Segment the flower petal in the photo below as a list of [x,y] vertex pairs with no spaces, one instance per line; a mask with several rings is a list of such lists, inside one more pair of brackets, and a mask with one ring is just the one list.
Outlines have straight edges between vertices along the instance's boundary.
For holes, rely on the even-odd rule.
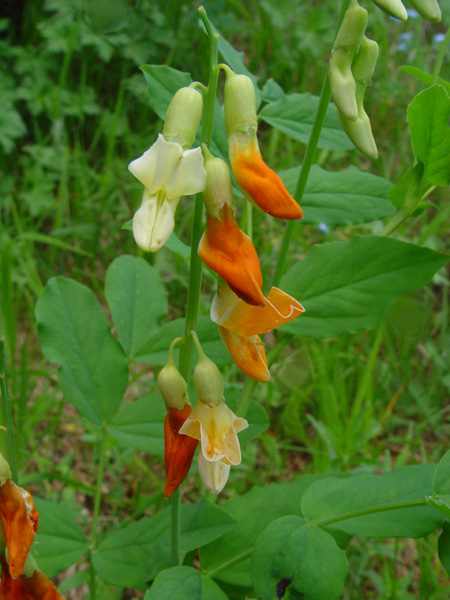
[[127,167],[130,171],[145,187],[149,195],[153,195],[165,187],[167,180],[171,177],[173,172],[177,167],[183,156],[183,151],[181,145],[175,142],[167,142],[160,133],[157,140],[141,157],[131,162]]
[[201,259],[214,271],[226,280],[235,293],[247,303],[258,305],[263,305],[265,300],[262,290],[262,275],[258,256],[250,238],[241,231],[238,225],[232,208],[226,202],[219,212],[219,220],[209,214],[206,230],[200,242],[198,253]]
[[145,189],[141,206],[134,215],[133,222],[133,234],[136,242],[140,248],[148,252],[154,252],[158,250],[166,243],[174,228],[174,216],[179,200],[179,198],[170,201],[160,194],[151,196],[150,197]]
[[36,569],[31,577],[22,576],[21,580],[28,595],[25,597],[27,598],[39,600],[65,600],[58,591],[52,582],[43,572],[38,569]]
[[304,312],[303,306],[295,299],[278,288],[274,287],[269,292],[264,306],[251,306],[243,301],[225,284],[220,286],[218,291],[214,297],[211,308],[211,320],[220,326],[230,330],[239,335],[245,337],[263,334],[279,326],[292,320]]
[[219,326],[219,333],[233,360],[238,367],[246,374],[257,381],[264,382],[268,381],[270,378],[265,351],[261,340],[258,336],[244,337],[237,335],[230,330]]
[[182,410],[175,408],[169,408],[164,424],[165,444],[165,457],[166,481],[164,491],[164,498],[170,497],[183,481],[188,474],[198,442],[196,439],[180,433],[180,428],[189,416],[193,408],[187,403]]
[[201,148],[196,148],[184,151],[183,156],[174,169],[170,172],[164,187],[167,197],[170,199],[178,198],[184,195],[189,195],[198,193],[204,190],[206,182],[206,171],[204,167],[204,160]]
[[222,491],[228,479],[230,470],[230,465],[226,464],[222,461],[216,461],[212,462],[206,459],[201,451],[198,453],[198,471],[203,482],[208,491],[212,494],[217,494]]
[[2,567],[2,571],[0,585],[0,600],[27,600],[29,597],[26,592],[23,582],[20,578],[14,579],[11,577],[5,555],[0,556],[0,562]]
[[230,159],[233,172],[240,187],[249,195],[251,200],[260,208],[267,213],[278,218],[296,220],[301,219],[303,215],[302,209],[286,189],[282,180],[275,172],[266,165],[260,153],[255,135],[237,132],[230,135],[228,139]]

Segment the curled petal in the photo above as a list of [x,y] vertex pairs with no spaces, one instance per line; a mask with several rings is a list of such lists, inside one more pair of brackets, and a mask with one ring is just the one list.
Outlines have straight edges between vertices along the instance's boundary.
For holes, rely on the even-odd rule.
[[166,243],[174,228],[174,215],[180,198],[175,199],[170,201],[161,194],[149,196],[145,189],[141,206],[134,215],[133,222],[133,233],[135,240],[139,247],[148,252],[154,252],[158,250]]
[[23,597],[35,600],[65,600],[58,591],[50,579],[40,570],[36,569],[31,577],[22,576],[21,580],[28,595]]
[[267,363],[267,360],[264,347],[259,336],[242,337],[228,329],[219,326],[219,333],[232,358],[235,363],[245,374],[254,379],[261,382],[267,382],[270,378],[270,374]]
[[279,326],[292,320],[304,312],[303,306],[295,299],[278,288],[274,287],[270,290],[264,306],[250,306],[237,297],[226,284],[221,286],[214,297],[211,309],[211,320],[223,328],[229,329],[240,336],[253,336],[265,333]]
[[226,202],[219,212],[219,219],[209,215],[206,230],[200,242],[198,253],[203,262],[227,281],[232,290],[245,302],[256,305],[263,305],[265,300],[262,290],[262,275],[258,256],[250,238],[241,231],[238,225],[232,208]]
[[206,459],[201,451],[198,454],[198,468],[200,476],[207,490],[212,494],[217,494],[221,492],[226,484],[229,476],[230,469],[230,465],[225,463],[222,461],[210,461]]
[[244,419],[236,416],[224,402],[214,406],[209,406],[199,400],[179,431],[201,442],[201,451],[206,461],[223,461],[227,464],[238,465],[241,461],[241,453],[237,433],[248,427],[248,422]]
[[180,428],[186,420],[191,412],[192,407],[187,403],[182,410],[174,407],[169,409],[164,421],[165,447],[165,457],[166,481],[164,491],[164,497],[167,498],[176,490],[188,474],[197,445],[198,441],[187,435],[180,434]]
[[255,135],[237,132],[228,137],[230,158],[233,172],[239,185],[244,191],[251,201],[268,214],[278,218],[294,220],[302,219],[303,214],[302,209],[286,189],[280,177],[266,165],[260,153]]
[[8,549],[9,565],[9,570],[12,577],[17,578],[22,574],[26,558],[38,527],[38,523],[39,515],[35,508],[34,502],[30,494],[25,490],[16,485],[13,481],[8,480],[4,485],[0,487],[0,518],[2,523],[5,540]]

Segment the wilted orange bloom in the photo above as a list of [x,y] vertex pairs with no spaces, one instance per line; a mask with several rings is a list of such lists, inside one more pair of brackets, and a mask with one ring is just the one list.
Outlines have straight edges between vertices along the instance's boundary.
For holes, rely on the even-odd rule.
[[29,597],[20,578],[18,579],[12,579],[9,570],[5,555],[0,557],[0,561],[2,568],[2,572],[0,584],[0,600],[28,600]]
[[165,418],[164,426],[165,442],[165,457],[166,481],[164,491],[164,498],[169,498],[184,480],[189,471],[198,442],[199,441],[178,432],[192,411],[192,406],[186,403],[182,411],[175,407],[168,408],[168,412]]
[[36,532],[38,528],[39,515],[35,507],[34,502],[29,492],[18,486],[9,479],[0,488],[0,518],[8,551],[9,565],[9,572],[13,578],[17,578],[22,574],[25,562]]
[[0,559],[2,567],[2,573],[0,585],[0,600],[65,600],[63,598],[49,578],[41,571],[36,567],[34,561],[32,561],[34,566],[32,575],[28,577],[24,574],[20,577],[16,579],[12,578],[10,573],[8,564],[4,555]]
[[227,281],[234,293],[246,303],[254,305],[263,305],[265,300],[262,290],[262,277],[259,259],[255,249],[249,237],[240,230],[232,207],[226,201],[218,212],[218,218],[208,213],[207,226],[199,246],[199,256],[209,267]]
[[265,164],[260,152],[256,136],[251,134],[236,132],[229,136],[228,140],[231,165],[238,184],[243,190],[249,200],[270,215],[282,219],[297,220],[303,218],[303,213],[301,207],[289,193],[280,177]]
[[222,339],[234,361],[241,370],[254,379],[264,382],[270,379],[265,350],[259,335],[267,332],[279,326],[292,320],[304,312],[303,306],[296,300],[278,288],[273,287],[266,298],[264,306],[250,306],[237,297],[225,282],[222,282],[214,298],[211,309],[211,318],[219,327],[219,331]]

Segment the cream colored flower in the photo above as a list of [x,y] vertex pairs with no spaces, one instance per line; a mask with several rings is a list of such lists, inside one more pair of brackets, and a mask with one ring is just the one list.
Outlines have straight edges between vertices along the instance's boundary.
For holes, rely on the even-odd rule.
[[133,220],[133,234],[137,243],[143,250],[153,252],[159,250],[166,242],[174,229],[174,215],[181,196],[194,194],[202,191],[205,187],[206,177],[202,152],[200,148],[185,150],[177,142],[167,142],[161,133],[156,142],[140,157],[130,163],[128,167],[130,171],[145,187],[141,206],[135,214]]
[[229,465],[238,465],[241,461],[241,453],[237,433],[248,427],[248,422],[244,419],[236,416],[223,401],[215,406],[208,405],[199,400],[178,432],[201,441],[201,452],[206,460],[212,462],[221,461]]
[[228,479],[231,466],[225,463],[221,460],[215,461],[210,461],[205,458],[201,450],[198,454],[198,471],[203,482],[208,491],[212,494],[218,494],[222,491],[226,484]]

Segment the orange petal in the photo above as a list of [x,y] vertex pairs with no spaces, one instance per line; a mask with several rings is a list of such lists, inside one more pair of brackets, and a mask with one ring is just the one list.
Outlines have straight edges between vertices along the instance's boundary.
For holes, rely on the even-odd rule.
[[245,302],[255,305],[263,305],[265,301],[262,289],[262,277],[258,255],[249,237],[242,232],[238,225],[232,208],[226,202],[219,212],[219,220],[209,214],[207,222],[207,227],[199,246],[199,256],[210,268],[226,280],[234,292]]
[[2,523],[5,540],[8,549],[9,569],[10,573],[13,578],[17,578],[22,574],[26,558],[38,527],[38,523],[39,515],[35,508],[34,502],[30,494],[18,486],[13,481],[8,480],[4,485],[0,487],[0,519]]
[[269,292],[264,306],[250,306],[237,297],[226,284],[220,287],[213,300],[211,308],[211,319],[220,326],[230,330],[241,336],[247,337],[262,334],[292,320],[304,312],[303,306],[295,299],[278,288],[274,287]]
[[219,332],[222,339],[237,366],[246,374],[257,381],[264,382],[268,381],[270,378],[264,346],[258,336],[246,337],[242,337],[225,328],[219,326]]
[[31,577],[22,576],[21,580],[28,595],[23,597],[35,600],[65,600],[58,591],[52,582],[42,571],[36,570]]
[[280,177],[266,165],[260,153],[256,140],[249,138],[246,144],[242,143],[242,134],[232,134],[229,138],[230,159],[233,172],[239,185],[251,198],[257,206],[270,215],[278,218],[296,220],[303,218],[303,210],[289,193]]
[[164,498],[168,498],[176,490],[186,477],[189,471],[198,442],[198,441],[186,435],[179,434],[179,430],[192,411],[192,407],[187,403],[182,410],[175,408],[169,408],[164,424],[166,481],[164,491]]
[[28,595],[21,579],[12,579],[5,556],[0,557],[0,561],[2,568],[2,572],[0,584],[0,600],[32,600],[32,598]]

